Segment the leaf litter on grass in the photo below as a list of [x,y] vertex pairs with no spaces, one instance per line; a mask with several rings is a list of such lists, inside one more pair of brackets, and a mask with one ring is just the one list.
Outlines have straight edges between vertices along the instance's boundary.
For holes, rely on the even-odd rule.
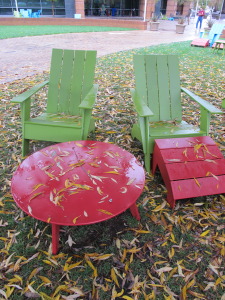
[[[56,255],[51,255],[51,229],[49,224],[38,221],[26,215],[15,205],[10,192],[10,182],[13,173],[21,161],[21,123],[19,106],[10,104],[10,99],[24,90],[45,79],[49,74],[44,74],[26,78],[3,86],[1,93],[1,158],[0,239],[0,299],[96,299],[167,299],[214,299],[223,300],[225,296],[225,195],[217,195],[177,201],[175,210],[171,210],[166,201],[166,190],[159,172],[154,178],[146,172],[146,184],[143,193],[137,202],[141,216],[140,223],[132,218],[129,211],[103,223],[77,227],[62,227],[60,234],[60,252]],[[143,154],[140,143],[133,141],[130,135],[132,124],[137,120],[129,90],[134,84],[132,58],[135,53],[178,54],[180,59],[181,83],[221,109],[221,99],[225,98],[224,67],[225,58],[220,54],[212,54],[212,49],[192,48],[189,42],[184,42],[145,48],[122,52],[99,58],[96,71],[96,81],[99,85],[99,95],[93,112],[96,122],[96,131],[88,138],[117,144],[132,153],[143,163]],[[225,155],[225,124],[223,115],[212,117],[210,134]],[[184,95],[183,100],[184,116],[188,122],[196,123],[199,117],[198,108]],[[45,89],[35,96],[38,105],[33,105],[35,116],[44,106]],[[36,141],[31,143],[31,150],[35,151],[45,147],[48,143]]]

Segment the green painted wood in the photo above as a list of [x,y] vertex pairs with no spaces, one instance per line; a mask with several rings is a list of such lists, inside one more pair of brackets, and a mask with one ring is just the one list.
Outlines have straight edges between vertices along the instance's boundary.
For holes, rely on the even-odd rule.
[[84,72],[84,77],[82,95],[82,100],[84,99],[91,88],[93,84],[94,77],[94,73],[96,62],[96,51],[89,51],[85,53],[85,57]]
[[206,135],[209,135],[210,122],[211,118],[211,113],[208,112],[205,108],[201,106],[200,109],[200,128],[201,130],[206,132]]
[[[21,119],[23,120],[22,125],[22,136],[25,137],[25,121],[29,119],[30,117],[31,99],[29,96],[28,98],[24,100],[24,101],[20,103],[21,109]],[[22,154],[24,157],[29,149],[29,140],[28,140],[24,138],[22,140]],[[22,96],[21,97],[22,99]]]
[[136,111],[137,111],[139,116],[143,117],[146,116],[150,116],[154,115],[153,113],[147,105],[142,103],[143,102],[139,101],[140,99],[137,95],[136,91],[135,89],[131,89],[132,98],[135,106]]
[[167,61],[167,57],[163,55],[159,55],[157,59],[157,65],[158,77],[157,75],[158,83],[158,89],[159,99],[160,115],[159,120],[162,121],[167,120],[171,120],[171,107],[170,94],[169,77],[169,73]]
[[30,116],[31,101],[30,97],[28,98],[23,102],[22,101],[21,110],[21,117],[24,121],[29,120]]
[[90,131],[94,129],[94,121],[91,117],[92,108],[94,104],[95,100],[97,96],[98,85],[93,85],[93,87],[91,90],[84,99],[79,106],[81,108],[83,108],[82,113],[82,139],[85,139]]
[[192,134],[199,134],[200,136],[204,134],[205,132],[206,131],[201,131],[200,128],[194,125],[186,123],[185,121],[181,121],[183,122],[175,123],[177,124],[163,122],[155,123],[150,124],[150,135],[154,137],[158,136],[167,137],[171,137],[178,136],[182,137],[183,136],[192,136]]
[[79,108],[86,109],[92,110],[91,109],[93,108],[98,89],[98,85],[96,84],[95,83],[89,92],[79,106]]
[[134,55],[133,59],[134,63],[135,84],[136,88],[136,92],[138,96],[139,98],[140,96],[140,102],[144,104],[147,104],[147,89],[145,77],[143,77],[143,74],[145,74],[146,67],[145,66],[145,61],[144,61],[142,56],[140,55]]
[[58,93],[61,83],[61,73],[63,54],[63,50],[61,49],[53,49],[52,54],[50,72],[50,76],[48,93],[47,112],[50,113],[58,113],[58,102],[59,98]]
[[196,95],[192,92],[187,89],[182,87],[181,90],[187,94],[188,95],[201,106],[206,109],[206,110],[212,114],[222,114],[225,113],[213,105],[211,104],[207,101],[203,99],[199,96]]
[[47,84],[48,84],[49,80],[45,81],[33,87],[21,94],[15,97],[10,101],[13,103],[21,103],[27,100],[33,95],[36,93]]
[[170,92],[171,112],[171,119],[178,120],[176,121],[181,121],[182,119],[182,112],[181,99],[180,86],[180,82],[179,63],[178,56],[174,55],[173,55],[166,57],[168,58],[168,62],[169,80]]
[[29,139],[22,139],[22,155],[24,158],[29,151]]
[[150,119],[152,121],[158,121],[160,118],[160,104],[159,100],[158,83],[157,72],[158,74],[157,67],[157,56],[155,55],[150,55],[152,56],[148,56],[144,57],[144,58],[146,62],[146,71],[145,69],[146,74],[144,79],[142,79],[146,81],[147,92],[148,96],[147,104],[153,113],[153,114]]
[[[74,51],[68,50],[64,50],[63,53],[63,57],[61,71],[61,76],[60,87],[58,90],[58,98],[57,111],[60,113],[64,112],[63,113],[67,115],[73,115],[74,113],[71,109],[70,103],[73,101],[75,102],[77,107],[79,105],[79,101],[77,98],[71,99],[71,87],[76,79],[77,78],[73,78],[74,57]],[[81,61],[82,66],[83,65],[83,61]],[[80,69],[80,66],[77,68]]]
[[153,111],[154,115],[151,117],[151,121],[165,120],[169,120],[173,119],[180,120],[182,115],[180,97],[179,63],[177,56],[153,55],[134,55],[134,60],[135,82],[136,91],[142,101],[147,104],[149,108]]
[[222,108],[225,108],[225,99],[223,99],[222,102]]
[[[138,114],[138,123],[133,125],[131,133],[133,138],[136,138],[141,141],[145,157],[145,165],[148,172],[150,172],[150,155],[153,151],[155,139],[159,139],[198,136],[204,136],[209,134],[209,129],[211,113],[223,113],[223,112],[198,96],[186,89],[180,87],[179,62],[177,55],[134,55],[135,89],[131,89],[131,93],[135,108]],[[187,94],[200,105],[200,126],[195,126],[182,121],[181,90]]]
[[45,124],[52,127],[57,126],[65,127],[69,126],[74,127],[81,127],[81,116],[69,116],[62,114],[58,114],[42,113],[40,116],[27,120],[26,124],[34,124],[32,123],[39,124]]
[[29,139],[59,142],[71,141],[76,140],[86,139],[89,132],[95,128],[93,119],[91,119],[92,109],[94,105],[97,94],[98,86],[93,84],[95,71],[96,57],[96,51],[71,50],[53,49],[52,54],[50,75],[48,95],[47,108],[46,112],[34,118],[30,117],[30,97],[47,83],[47,81],[36,86],[16,97],[11,101],[21,104],[22,130],[23,136],[22,155],[26,155],[29,149]]
[[79,106],[82,101],[82,89],[83,83],[85,83],[84,73],[85,65],[85,52],[83,51],[76,51],[74,59],[73,72],[72,76],[74,77],[73,83],[71,86],[71,104],[70,108],[74,115],[75,114],[80,115],[81,113],[81,109],[80,111]]
[[82,126],[82,139],[85,139],[85,135],[86,136],[88,135],[90,123],[88,123],[87,125],[86,120],[90,120],[91,118],[91,110],[84,109],[86,110],[83,111]]
[[[60,124],[56,124],[53,126],[48,126],[47,127],[45,123],[36,123],[32,122],[30,123],[26,123],[25,125],[26,139],[39,140],[45,141],[60,142],[73,141],[78,140],[82,140],[82,128],[81,126],[77,128],[75,127],[77,126],[60,126]],[[45,131],[45,134],[43,135],[42,131]]]

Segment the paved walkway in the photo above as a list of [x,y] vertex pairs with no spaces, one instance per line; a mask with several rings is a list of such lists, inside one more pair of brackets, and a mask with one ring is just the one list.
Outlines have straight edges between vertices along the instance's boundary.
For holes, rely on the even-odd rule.
[[176,34],[175,29],[176,21],[161,21],[160,24],[159,31],[139,30],[134,31],[104,32],[76,33],[28,37],[6,39],[4,40],[0,40],[0,85],[9,82],[49,70],[51,54],[52,48],[97,50],[98,56],[102,56],[108,54],[120,51],[160,44],[189,40],[193,39],[198,35],[195,31],[194,20],[191,20],[191,24],[186,26],[184,34]]

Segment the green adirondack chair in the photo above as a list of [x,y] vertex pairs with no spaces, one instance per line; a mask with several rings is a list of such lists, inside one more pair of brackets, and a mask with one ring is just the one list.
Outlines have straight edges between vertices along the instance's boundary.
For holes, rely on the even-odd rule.
[[[91,118],[92,110],[96,98],[98,86],[93,84],[95,71],[96,57],[96,51],[71,50],[53,49],[52,54],[50,74],[50,80],[44,82],[17,96],[12,99],[12,103],[20,103],[21,107],[22,127],[23,142],[22,143],[22,155],[25,156],[29,150],[29,139],[58,142],[62,142],[76,140],[83,140],[87,138],[89,132],[95,129],[93,118]],[[31,96],[47,84],[49,84],[48,91],[47,107],[46,111],[33,119],[30,115]]]
[[[137,138],[142,144],[145,157],[145,166],[147,171],[150,172],[151,153],[153,152],[154,144],[154,139],[184,137],[193,136],[202,136],[209,135],[210,114],[219,114],[223,112],[209,103],[185,88],[180,87],[179,65],[178,56],[174,55],[134,55],[135,89],[131,89],[132,98],[138,115],[138,123],[133,125],[131,134],[133,138]],[[189,124],[182,120],[181,91],[185,92],[188,95],[200,105],[200,127]]]

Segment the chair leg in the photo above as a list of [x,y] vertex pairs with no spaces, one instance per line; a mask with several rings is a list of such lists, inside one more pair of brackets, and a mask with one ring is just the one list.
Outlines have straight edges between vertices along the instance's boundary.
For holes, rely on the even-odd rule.
[[151,172],[152,163],[150,162],[152,162],[152,158],[154,149],[154,145],[155,143],[153,138],[149,138],[147,141],[146,147],[145,158],[145,167],[148,173],[150,174]]
[[[225,99],[223,99],[222,102],[222,108],[225,108]],[[225,48],[225,45],[224,46]]]
[[22,155],[23,157],[27,155],[29,151],[29,139],[23,139],[22,142]]
[[146,153],[145,156],[145,167],[148,173],[150,173],[150,165],[151,157],[150,153]]

